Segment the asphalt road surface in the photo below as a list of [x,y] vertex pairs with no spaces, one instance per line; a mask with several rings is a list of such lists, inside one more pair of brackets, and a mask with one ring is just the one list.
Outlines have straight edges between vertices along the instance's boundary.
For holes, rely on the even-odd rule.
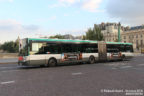
[[21,67],[16,65],[18,64],[0,64],[0,96],[143,96],[144,94],[144,56],[138,56],[133,58],[133,59],[129,61],[109,62],[104,63],[88,64],[75,65],[67,66],[60,66],[51,68],[29,67]]
[[18,58],[10,58],[8,59],[0,59],[0,64],[7,63],[9,63],[18,62]]

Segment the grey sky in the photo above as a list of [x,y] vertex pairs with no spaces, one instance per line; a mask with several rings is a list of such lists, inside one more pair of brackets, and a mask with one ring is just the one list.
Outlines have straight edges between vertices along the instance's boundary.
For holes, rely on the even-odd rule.
[[136,25],[143,24],[144,22],[144,0],[108,0],[108,3],[106,9],[108,13],[111,17],[120,18],[123,23],[126,23],[132,25]]

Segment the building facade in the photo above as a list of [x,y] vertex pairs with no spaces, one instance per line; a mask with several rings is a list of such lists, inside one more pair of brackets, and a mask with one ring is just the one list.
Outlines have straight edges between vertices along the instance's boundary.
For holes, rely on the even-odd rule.
[[128,30],[124,32],[121,34],[121,38],[122,42],[124,42],[133,43],[133,47],[135,52],[141,52],[141,51],[144,47],[144,28],[139,28],[141,29],[136,29]]
[[[131,28],[129,27],[125,27],[121,26],[120,30],[121,34],[121,42],[129,43],[133,43],[133,47],[135,52],[141,52],[142,49],[144,49],[144,25],[140,26],[132,27]],[[114,23],[108,23],[104,24],[99,24],[104,26],[103,29],[100,27],[101,29],[102,34],[103,32],[104,39],[105,41],[112,42],[117,42],[118,40],[118,24]]]
[[[102,34],[103,34],[104,38],[105,41],[114,42],[116,42],[118,39],[118,26],[120,26],[116,23],[104,23],[100,24],[103,26],[104,25],[106,26],[102,28],[100,26],[101,30]],[[122,33],[124,31],[124,27],[121,27],[120,30]]]

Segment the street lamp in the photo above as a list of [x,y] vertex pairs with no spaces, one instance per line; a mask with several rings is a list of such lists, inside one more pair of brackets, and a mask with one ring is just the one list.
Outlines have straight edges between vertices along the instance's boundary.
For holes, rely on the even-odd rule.
[[120,37],[121,34],[120,33],[121,25],[119,21],[118,28],[118,42],[121,42],[121,35]]

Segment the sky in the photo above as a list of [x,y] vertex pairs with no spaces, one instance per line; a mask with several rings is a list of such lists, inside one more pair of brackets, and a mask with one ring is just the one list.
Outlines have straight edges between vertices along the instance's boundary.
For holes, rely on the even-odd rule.
[[18,36],[22,39],[23,38],[32,37],[49,36],[59,34],[71,34],[75,36],[84,35],[88,28],[92,28],[94,24],[99,24],[102,22],[121,22],[122,25],[137,26],[143,24],[144,24],[144,0],[0,0],[0,43],[1,43],[12,40],[16,40]]

